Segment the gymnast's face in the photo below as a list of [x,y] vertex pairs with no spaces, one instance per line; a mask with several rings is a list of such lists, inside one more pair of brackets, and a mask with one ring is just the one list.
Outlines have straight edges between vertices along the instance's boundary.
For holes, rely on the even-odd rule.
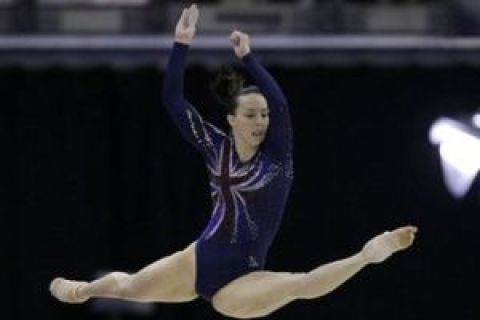
[[258,148],[265,138],[269,124],[269,112],[267,102],[264,96],[258,93],[248,93],[250,94],[240,95],[237,99],[237,106],[234,113],[227,116],[227,119],[232,129],[234,136],[240,141],[250,147],[254,148]]

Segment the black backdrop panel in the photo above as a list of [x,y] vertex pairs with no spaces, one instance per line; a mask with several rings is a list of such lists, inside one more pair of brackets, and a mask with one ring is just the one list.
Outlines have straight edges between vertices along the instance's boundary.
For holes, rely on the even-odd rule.
[[[417,224],[420,228],[417,243],[410,251],[397,255],[383,265],[370,267],[331,295],[318,300],[296,302],[272,315],[269,319],[463,319],[478,319],[477,294],[479,200],[477,187],[462,202],[453,200],[442,185],[438,155],[428,141],[428,128],[437,116],[472,113],[480,103],[480,70],[463,68],[427,69],[412,67],[401,69],[344,68],[271,69],[283,87],[289,100],[294,128],[296,177],[284,221],[270,254],[269,269],[285,271],[306,271],[320,264],[352,254],[370,237],[384,230],[403,224]],[[0,134],[1,160],[0,177],[1,247],[2,319],[108,319],[107,315],[93,313],[91,303],[79,306],[63,305],[53,300],[48,293],[48,282],[57,275],[75,279],[91,279],[98,270],[117,270],[134,271],[163,256],[185,247],[199,235],[209,216],[208,184],[201,157],[181,138],[162,107],[161,98],[162,72],[152,67],[120,72],[109,68],[97,67],[85,70],[54,68],[32,71],[16,68],[0,69]],[[194,65],[187,73],[187,96],[209,120],[224,127],[222,113],[207,90],[212,73]],[[122,319],[221,319],[206,302],[199,300],[187,305],[155,305],[155,313],[146,317],[126,315]]]

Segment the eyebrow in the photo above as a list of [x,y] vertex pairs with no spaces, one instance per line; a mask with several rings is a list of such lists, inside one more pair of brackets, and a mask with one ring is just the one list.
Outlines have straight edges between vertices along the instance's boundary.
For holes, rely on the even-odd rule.
[[268,112],[269,110],[268,108],[264,108],[258,109],[259,108],[249,107],[251,108],[247,108],[246,111],[247,112],[255,112],[257,111],[262,112]]

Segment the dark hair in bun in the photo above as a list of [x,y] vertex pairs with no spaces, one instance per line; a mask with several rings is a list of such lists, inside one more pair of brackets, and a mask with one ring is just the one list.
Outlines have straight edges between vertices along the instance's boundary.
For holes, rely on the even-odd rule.
[[228,114],[234,114],[237,104],[237,99],[240,95],[254,93],[261,93],[256,86],[243,87],[245,80],[243,76],[239,73],[235,71],[232,67],[228,66],[222,66],[222,67],[215,77],[211,85],[211,89],[217,101],[221,104],[225,106]]

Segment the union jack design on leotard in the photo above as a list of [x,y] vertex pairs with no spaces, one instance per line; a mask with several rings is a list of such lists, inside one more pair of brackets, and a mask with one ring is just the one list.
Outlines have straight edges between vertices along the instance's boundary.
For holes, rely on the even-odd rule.
[[246,164],[241,163],[234,155],[233,143],[228,138],[223,141],[220,150],[219,157],[213,166],[209,165],[208,167],[211,178],[210,186],[212,191],[211,194],[214,204],[214,209],[212,214],[213,224],[206,236],[207,240],[219,232],[223,234],[226,232],[230,233],[230,242],[235,243],[238,239],[238,228],[240,223],[246,223],[250,234],[251,240],[255,240],[258,236],[258,226],[249,214],[245,197],[248,193],[262,188],[272,180],[279,172],[280,167],[272,164],[266,167],[261,159],[261,153],[258,154]]

